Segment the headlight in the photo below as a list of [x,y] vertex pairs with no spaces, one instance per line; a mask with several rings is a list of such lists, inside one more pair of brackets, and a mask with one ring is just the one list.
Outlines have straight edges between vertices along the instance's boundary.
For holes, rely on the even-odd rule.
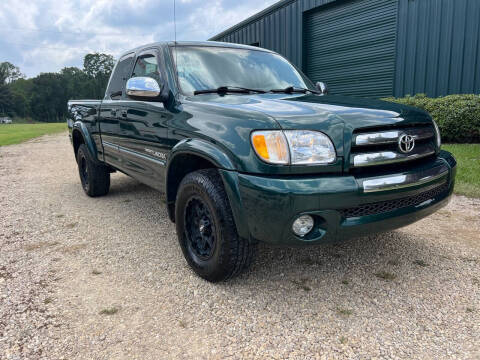
[[304,164],[329,164],[335,162],[336,158],[336,151],[330,139],[323,133],[311,131],[290,131],[284,131],[289,143],[291,158],[291,164],[297,165]]
[[434,120],[432,120],[434,125],[436,136],[436,142],[439,149],[441,146],[441,136],[439,128],[437,124]]
[[336,152],[332,142],[325,134],[316,131],[296,130],[290,130],[282,131],[276,130],[274,131],[256,131],[252,133],[252,144],[258,156],[266,162],[274,164],[310,165],[330,164],[336,161]]

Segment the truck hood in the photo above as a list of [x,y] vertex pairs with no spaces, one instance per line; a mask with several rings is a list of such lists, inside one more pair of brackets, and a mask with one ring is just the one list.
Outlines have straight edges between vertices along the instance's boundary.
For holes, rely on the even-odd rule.
[[[207,103],[211,106],[216,106],[233,111],[253,113],[261,113],[277,123],[283,129],[296,129],[321,131],[329,135],[335,145],[338,155],[343,156],[344,139],[349,138],[354,131],[359,129],[409,125],[407,124],[431,123],[431,118],[426,112],[416,108],[394,103],[370,99],[335,96],[324,96],[297,94],[290,95],[285,94],[233,95],[220,96],[216,94],[191,97],[190,101],[198,103]],[[270,124],[265,123],[265,128],[270,128]]]
[[393,125],[403,125],[414,122],[431,122],[429,115],[425,111],[412,107],[395,103],[371,99],[337,96],[296,95],[276,94],[246,95],[230,95],[222,96],[214,94],[201,97],[193,97],[188,100],[196,102],[204,102],[225,108],[254,111],[260,112],[275,119],[284,129],[295,129],[316,128],[320,131],[323,123],[334,120],[340,120],[347,126],[353,129]]

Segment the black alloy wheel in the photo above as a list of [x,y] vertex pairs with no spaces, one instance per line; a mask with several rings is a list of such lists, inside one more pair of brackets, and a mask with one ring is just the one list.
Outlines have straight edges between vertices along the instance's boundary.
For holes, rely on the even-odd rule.
[[89,183],[88,176],[88,172],[87,161],[85,157],[83,155],[79,160],[79,165],[78,163],[79,168],[79,172],[82,185],[85,191],[88,191]]
[[214,252],[216,243],[215,235],[216,231],[214,221],[208,208],[208,207],[199,197],[193,196],[187,203],[184,214],[186,236],[188,240],[188,245],[192,252],[200,259],[204,261],[211,258]]

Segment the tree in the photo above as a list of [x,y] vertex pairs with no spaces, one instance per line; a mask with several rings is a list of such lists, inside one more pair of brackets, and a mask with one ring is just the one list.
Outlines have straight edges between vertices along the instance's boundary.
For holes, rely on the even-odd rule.
[[111,55],[95,53],[86,55],[84,59],[84,70],[76,67],[67,67],[56,73],[43,73],[33,78],[25,79],[19,68],[8,62],[0,63],[0,114],[6,114],[14,116],[31,117],[38,121],[64,121],[67,114],[67,103],[69,99],[99,99],[103,98],[110,74],[114,66],[114,59]]
[[67,109],[68,95],[65,91],[65,86],[62,75],[58,73],[42,73],[33,79],[32,91],[30,101],[30,106],[32,113],[32,117],[36,120],[40,121],[55,122],[63,121],[66,117]]
[[69,99],[95,98],[94,86],[92,86],[92,79],[87,76],[84,71],[78,68],[74,67],[66,67],[59,72],[63,78],[64,83],[65,87],[65,91],[68,95]]
[[12,94],[8,86],[3,84],[0,84],[0,115],[12,114],[11,113],[13,103]]
[[113,56],[107,54],[99,53],[95,53],[91,54],[87,54],[84,58],[84,73],[93,80],[94,88],[94,94],[93,98],[100,99],[103,97],[108,83],[109,78],[115,64]]
[[84,67],[83,71],[89,76],[94,78],[105,77],[109,77],[112,70],[115,64],[115,60],[114,60],[113,56],[107,54],[99,53],[95,53],[91,54],[87,54],[84,58]]
[[4,62],[0,63],[0,85],[2,85],[10,83],[20,78],[23,78],[24,76],[20,71],[18,67],[14,65],[9,62]]

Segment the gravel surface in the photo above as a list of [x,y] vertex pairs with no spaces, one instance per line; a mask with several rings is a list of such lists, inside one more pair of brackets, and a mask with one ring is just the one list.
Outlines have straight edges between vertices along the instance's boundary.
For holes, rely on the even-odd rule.
[[44,137],[22,144],[0,148],[0,359],[156,359],[169,358],[192,359],[258,358],[265,359],[395,358],[416,359],[437,358],[480,359],[480,201],[456,196],[449,206],[421,222],[394,232],[350,241],[343,244],[302,249],[280,249],[260,245],[257,258],[250,272],[230,282],[213,285],[198,278],[188,268],[177,243],[175,232],[157,192],[121,174],[113,174],[110,195],[92,200],[85,196],[81,188],[71,147],[65,134]]

